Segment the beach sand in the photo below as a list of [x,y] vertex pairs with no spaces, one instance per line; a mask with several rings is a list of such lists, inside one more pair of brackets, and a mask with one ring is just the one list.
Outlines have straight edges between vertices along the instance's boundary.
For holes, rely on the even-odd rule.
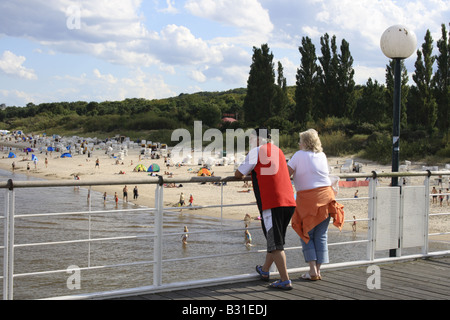
[[[15,172],[49,180],[74,180],[75,174],[83,181],[115,180],[123,178],[142,178],[148,176],[149,172],[132,172],[136,165],[142,164],[147,167],[154,163],[158,164],[162,170],[157,174],[163,175],[165,181],[169,182],[174,179],[195,177],[200,165],[187,165],[179,167],[172,166],[168,168],[164,165],[164,157],[157,160],[147,159],[140,160],[140,148],[128,149],[128,156],[117,164],[115,159],[106,154],[104,150],[94,149],[90,156],[77,154],[70,158],[61,158],[59,151],[47,155],[43,153],[33,152],[39,159],[36,168],[31,160],[32,153],[27,154],[19,149],[24,146],[12,143],[8,145],[0,140],[0,145],[6,146],[0,152],[0,168],[10,171],[12,162],[16,162]],[[259,216],[252,188],[244,187],[244,182],[229,182],[223,187],[211,183],[202,184],[196,183],[182,183],[183,187],[165,188],[164,193],[164,207],[175,207],[183,191],[186,207],[189,203],[189,198],[192,193],[194,199],[193,206],[218,205],[223,201],[224,205],[235,204],[252,204],[248,206],[238,206],[226,208],[188,209],[183,209],[180,214],[204,215],[228,219],[243,220],[247,213],[254,219]],[[359,198],[368,197],[368,187],[348,188],[341,187],[337,196],[338,201],[344,205],[346,222],[344,228],[351,231],[353,216],[357,219],[367,219],[368,209],[368,200],[352,200],[357,189]],[[156,185],[137,185],[139,192],[138,200],[133,200],[133,191],[134,185],[128,185],[128,201],[139,206],[155,207],[154,201]],[[450,220],[449,216],[432,217],[429,224],[431,233],[449,231]],[[125,185],[115,185],[111,186],[93,186],[92,189],[102,193],[106,192],[108,200],[112,200],[116,191],[119,197],[119,201],[123,201],[122,196],[122,190]],[[373,162],[362,160],[357,161],[363,164],[362,172],[369,173],[375,170],[379,172],[391,172],[390,166],[383,166]],[[214,166],[211,171],[218,177],[234,176],[234,165],[227,166]],[[331,169],[331,174],[338,174],[346,158],[329,157],[328,161]],[[448,212],[450,209],[445,200],[442,208],[437,204],[431,204],[429,213],[440,212]],[[365,231],[368,223],[364,221],[357,221],[357,231]],[[15,147],[16,159],[7,158],[10,146]],[[411,178],[413,184],[422,185],[424,177]],[[378,182],[382,186],[389,186],[390,178],[385,178]],[[163,174],[166,171],[173,173],[173,178]],[[421,170],[420,167],[413,166],[413,170]],[[44,161],[47,156],[48,162],[47,168]],[[29,163],[31,170],[26,170]],[[223,188],[223,198],[221,194],[221,188]],[[95,165],[98,158],[99,166]],[[122,170],[126,174],[119,174]]]

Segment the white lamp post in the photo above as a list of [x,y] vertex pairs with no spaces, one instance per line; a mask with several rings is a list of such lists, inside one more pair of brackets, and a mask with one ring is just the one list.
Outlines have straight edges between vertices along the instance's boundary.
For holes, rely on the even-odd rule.
[[[411,30],[404,26],[400,25],[394,25],[385,30],[381,37],[380,44],[381,49],[388,58],[395,60],[394,79],[393,124],[393,136],[392,159],[392,172],[398,172],[399,166],[399,151],[400,129],[400,118],[401,110],[400,106],[401,102],[401,60],[409,57],[416,51],[417,41],[415,34]],[[398,186],[398,177],[392,177],[392,186]],[[392,249],[390,252],[390,256],[396,256],[396,250]]]

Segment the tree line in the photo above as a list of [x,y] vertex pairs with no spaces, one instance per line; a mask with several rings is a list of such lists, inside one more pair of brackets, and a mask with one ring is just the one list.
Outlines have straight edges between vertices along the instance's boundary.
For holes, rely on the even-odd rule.
[[[320,39],[320,56],[316,56],[316,48],[309,37],[303,37],[299,51],[301,57],[296,76],[296,84],[292,104],[288,104],[289,99],[285,84],[282,64],[278,63],[276,76],[273,55],[266,43],[259,48],[254,47],[251,67],[247,85],[247,93],[243,106],[246,124],[251,125],[264,123],[268,127],[278,128],[286,133],[295,132],[314,126],[325,133],[330,130],[341,131],[340,140],[353,137],[357,134],[369,134],[358,147],[366,149],[363,155],[385,161],[389,160],[391,144],[389,133],[392,127],[394,79],[394,59],[386,65],[385,84],[369,78],[365,85],[356,85],[354,79],[353,60],[348,42],[343,38],[339,46],[336,37],[325,34]],[[433,40],[428,29],[423,43],[417,51],[417,58],[415,62],[415,71],[412,77],[414,84],[408,85],[408,73],[401,60],[401,127],[405,141],[402,156],[412,158],[418,155],[439,155],[450,160],[449,128],[450,65],[450,43],[445,24],[441,24],[442,37],[437,42],[438,55],[433,55]],[[331,139],[337,144],[342,142]]]
[[[84,101],[43,103],[36,105],[30,102],[24,107],[10,106],[0,111],[0,125],[2,129],[65,134],[98,134],[102,136],[125,134],[133,138],[161,140],[170,143],[170,131],[182,127],[190,129],[194,120],[202,120],[204,128],[249,128],[262,125],[281,130],[280,144],[287,148],[297,148],[298,132],[312,126],[321,132],[325,150],[334,155],[359,153],[360,156],[387,162],[391,154],[391,143],[394,65],[392,60],[386,65],[385,84],[369,78],[364,85],[356,85],[354,79],[353,58],[350,51],[350,45],[344,38],[339,43],[335,36],[325,34],[320,39],[320,55],[316,56],[316,48],[309,37],[303,37],[299,49],[300,56],[295,86],[287,86],[282,65],[279,61],[276,65],[268,44],[262,44],[260,48],[254,47],[247,87],[221,92],[201,92],[163,99],[149,99],[136,98],[119,101],[88,102]],[[437,55],[433,55],[433,40],[428,30],[417,53],[412,85],[408,85],[408,73],[402,61],[401,140],[401,157],[405,159],[420,155],[437,155],[442,158],[450,158],[449,125],[450,68],[450,48],[449,33],[442,23],[442,36],[437,42]],[[221,121],[224,114],[233,114],[237,121],[233,123],[225,123]]]
[[[248,91],[243,105],[246,123],[252,124],[265,122],[270,125],[270,118],[275,117],[286,119],[293,124],[303,125],[311,121],[317,121],[327,117],[348,118],[358,123],[375,124],[392,120],[392,111],[394,79],[393,71],[395,61],[390,60],[386,68],[386,84],[381,84],[377,81],[369,78],[364,86],[355,85],[353,63],[349,44],[344,38],[338,48],[336,36],[325,35],[320,38],[321,56],[317,57],[316,48],[309,37],[303,37],[299,49],[301,57],[300,66],[297,70],[294,104],[286,105],[288,100],[282,64],[278,63],[278,75],[277,80],[273,61],[273,55],[266,43],[259,48],[253,47],[253,58],[247,86]],[[434,130],[448,131],[449,126],[450,62],[450,44],[446,26],[442,23],[442,37],[437,43],[438,55],[433,56],[433,40],[428,29],[421,48],[417,50],[417,59],[415,63],[415,71],[412,77],[414,85],[408,86],[408,74],[402,60],[402,127],[425,130],[430,133]]]

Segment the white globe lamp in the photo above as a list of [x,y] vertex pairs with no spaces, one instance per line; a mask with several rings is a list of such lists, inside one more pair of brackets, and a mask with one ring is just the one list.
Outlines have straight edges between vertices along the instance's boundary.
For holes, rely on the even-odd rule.
[[409,57],[415,52],[417,45],[417,41],[416,36],[414,32],[408,28],[402,25],[394,25],[385,30],[381,37],[380,44],[381,49],[384,54],[389,58],[394,59],[404,59]]

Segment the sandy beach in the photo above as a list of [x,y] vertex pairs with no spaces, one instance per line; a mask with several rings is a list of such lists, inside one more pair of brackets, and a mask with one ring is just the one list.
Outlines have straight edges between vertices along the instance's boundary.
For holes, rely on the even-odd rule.
[[[147,167],[154,163],[158,164],[162,170],[156,174],[162,175],[168,183],[173,179],[195,177],[201,166],[197,165],[189,165],[165,167],[164,158],[156,159],[140,159],[140,148],[128,149],[128,155],[122,160],[118,161],[99,148],[94,148],[89,157],[84,154],[75,154],[70,158],[60,158],[61,152],[43,153],[37,151],[26,154],[23,150],[24,144],[6,143],[0,139],[0,145],[3,149],[0,153],[0,169],[12,171],[12,162],[15,162],[15,172],[49,180],[74,180],[74,176],[79,176],[80,180],[91,182],[133,178],[142,178],[148,176],[149,172],[134,172],[133,170],[139,163]],[[254,219],[259,216],[252,188],[244,186],[244,182],[229,182],[222,187],[213,183],[202,184],[196,183],[182,183],[182,187],[166,187],[164,193],[164,207],[176,207],[183,192],[185,203],[189,206],[189,198],[192,193],[194,206],[217,205],[223,201],[224,205],[235,204],[244,204],[253,203],[249,206],[238,206],[226,208],[211,208],[194,210],[184,209],[179,214],[206,215],[228,219],[243,220],[247,213]],[[352,230],[353,216],[357,219],[366,219],[368,210],[368,200],[353,200],[356,190],[360,199],[368,196],[368,187],[341,187],[337,196],[338,201],[344,205],[346,220],[345,229]],[[128,201],[138,206],[154,207],[154,199],[155,185],[138,185],[139,196],[137,200],[133,199],[133,191],[134,185],[127,185],[128,191]],[[449,232],[450,218],[446,216],[430,218],[430,232]],[[102,193],[106,192],[108,199],[112,200],[116,191],[120,201],[126,201],[123,197],[123,189],[125,185],[114,185],[112,186],[93,186],[92,189]],[[354,160],[362,163],[362,172],[369,173],[373,171],[382,172],[391,172],[390,166],[383,166],[366,160]],[[233,176],[235,170],[233,165],[226,166],[213,166],[211,170],[216,177],[224,177]],[[339,174],[341,165],[345,162],[345,158],[328,157],[331,173]],[[444,197],[443,207],[439,207],[439,203],[430,205],[430,212],[448,212],[450,208]],[[363,221],[357,221],[357,231],[364,231],[367,227],[367,223]],[[411,178],[411,184],[423,184],[423,177]],[[17,157],[13,159],[7,157],[11,146]],[[386,178],[380,180],[380,185],[389,185],[390,179]],[[33,153],[39,158],[36,167],[31,159]],[[412,163],[411,170],[420,170],[421,166],[415,167]],[[164,172],[172,172],[172,178],[168,175]],[[49,161],[46,167],[45,158]],[[223,187],[223,198],[220,192]],[[96,166],[97,158],[100,165]]]

